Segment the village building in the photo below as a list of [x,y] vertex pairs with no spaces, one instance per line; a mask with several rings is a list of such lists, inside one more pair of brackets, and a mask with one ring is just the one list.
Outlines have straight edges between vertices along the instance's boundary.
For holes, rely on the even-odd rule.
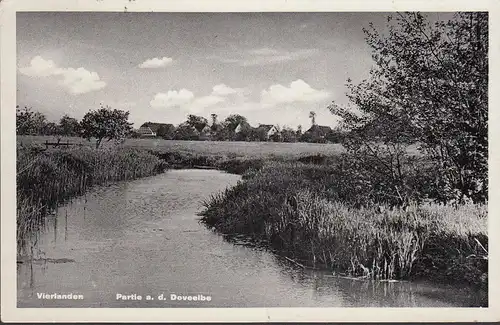
[[271,136],[279,133],[279,131],[277,127],[273,125],[263,124],[259,124],[259,127],[258,125],[257,130],[263,130],[265,133],[268,140]]
[[141,135],[141,136],[148,137],[163,136],[169,133],[173,133],[175,131],[175,127],[173,124],[159,123],[151,122],[147,122],[143,124],[142,124],[138,131]]
[[312,125],[303,135],[303,138],[309,139],[313,142],[322,142],[327,141],[328,136],[334,131],[331,127],[318,125],[314,124],[316,125]]
[[140,135],[142,137],[155,137],[156,135],[156,134],[150,127],[146,126],[141,126],[137,131]]

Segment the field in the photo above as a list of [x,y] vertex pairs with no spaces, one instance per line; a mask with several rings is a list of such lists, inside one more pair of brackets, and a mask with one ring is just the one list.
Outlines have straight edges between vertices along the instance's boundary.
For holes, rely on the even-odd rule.
[[[295,158],[312,155],[320,154],[328,156],[337,155],[345,150],[340,144],[293,143],[259,142],[246,142],[226,141],[222,142],[214,141],[190,141],[154,139],[148,139],[127,139],[122,146],[129,147],[147,149],[151,149],[162,152],[178,152],[194,154],[224,156],[233,157],[265,158],[280,157]],[[53,142],[57,142],[56,137],[50,136],[18,136],[17,140],[19,144],[42,144],[46,141]],[[95,142],[86,140],[78,137],[63,137],[61,142],[79,143],[90,146],[95,146]],[[103,142],[104,147],[112,146],[112,144]]]

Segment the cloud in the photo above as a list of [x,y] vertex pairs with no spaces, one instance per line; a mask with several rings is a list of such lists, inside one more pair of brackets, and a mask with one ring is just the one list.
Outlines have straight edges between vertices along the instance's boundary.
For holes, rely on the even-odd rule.
[[51,60],[45,60],[40,56],[36,56],[30,61],[30,66],[18,69],[23,74],[32,77],[41,77],[58,76],[63,78],[57,82],[60,85],[69,92],[76,95],[98,90],[105,87],[106,83],[102,81],[97,73],[89,71],[82,67],[76,69],[72,68],[60,68]]
[[138,65],[138,67],[143,68],[149,69],[162,68],[172,64],[174,59],[166,57],[162,57],[164,58],[155,58],[149,59]]
[[220,103],[225,102],[226,98],[220,96],[212,95],[207,95],[209,96],[205,96],[198,98],[197,98],[190,103],[186,108],[191,112],[196,113],[201,113],[205,108],[212,107]]
[[91,72],[81,67],[77,69],[70,68],[64,69],[59,69],[62,71],[59,73],[63,76],[63,80],[59,81],[59,84],[66,88],[70,93],[75,94],[81,94],[96,90],[102,89],[106,86],[105,82],[100,80],[99,75],[95,72]]
[[297,102],[314,102],[323,100],[329,97],[330,93],[324,90],[317,90],[313,88],[301,79],[291,82],[289,87],[278,84],[270,86],[268,90],[263,90],[261,93],[261,103],[266,106],[273,106],[281,104],[287,104]]
[[179,107],[193,113],[201,113],[204,109],[215,106],[226,101],[229,96],[238,95],[243,95],[246,89],[242,88],[233,88],[221,83],[213,87],[211,93],[205,96],[197,97],[190,91],[186,89],[182,89],[178,91],[174,90],[170,90],[166,93],[157,93],[150,103],[151,107],[156,108],[164,108]]
[[224,84],[218,84],[219,85],[215,85],[213,88],[212,94],[218,96],[226,96],[234,94],[241,94],[245,91],[244,90],[243,88],[232,88]]
[[45,77],[57,74],[58,70],[59,70],[53,60],[46,60],[39,56],[35,56],[31,61],[29,66],[24,68],[20,68],[19,71],[23,74],[28,76],[37,77]]
[[308,58],[318,53],[319,49],[301,49],[289,51],[287,50],[280,50],[268,48],[259,48],[257,49],[253,49],[245,52],[233,54],[233,57],[219,57],[217,58],[220,62],[237,64],[241,66],[248,66],[265,65],[281,63],[283,62],[299,60]]
[[178,91],[174,90],[170,90],[166,93],[157,93],[154,97],[150,102],[151,107],[156,108],[164,108],[177,107],[182,106],[188,103],[194,98],[194,94],[190,91],[186,89],[182,89]]

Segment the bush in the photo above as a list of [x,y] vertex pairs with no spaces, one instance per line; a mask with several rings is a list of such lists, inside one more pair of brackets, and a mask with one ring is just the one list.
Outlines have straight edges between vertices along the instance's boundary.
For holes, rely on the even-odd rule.
[[345,183],[339,184],[331,172],[332,166],[272,162],[265,164],[261,169],[235,186],[213,196],[204,204],[205,208],[201,214],[203,222],[225,234],[249,236],[253,241],[264,244],[279,253],[306,265],[324,267],[350,276],[364,276],[377,279],[405,279],[419,276],[449,281],[465,281],[472,284],[485,285],[487,270],[487,210],[485,205],[462,205],[457,208],[426,203],[420,205],[412,204],[404,208],[391,208],[372,204],[364,207],[354,208],[348,195],[361,196],[366,193],[354,194],[360,189],[343,190],[344,201],[332,200],[331,196],[339,196],[323,190],[327,188],[342,189]]

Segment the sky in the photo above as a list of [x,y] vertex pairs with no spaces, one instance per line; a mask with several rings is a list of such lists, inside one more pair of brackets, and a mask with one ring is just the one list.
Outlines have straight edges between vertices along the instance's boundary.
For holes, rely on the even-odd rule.
[[210,120],[210,114],[215,113],[220,121],[230,114],[240,114],[247,117],[251,125],[274,124],[295,128],[299,125],[307,129],[311,124],[309,112],[316,111],[316,122],[321,125],[335,126],[338,119],[326,108],[333,101],[343,104],[347,103],[345,82],[349,77],[356,83],[368,77],[372,62],[370,49],[365,41],[362,29],[372,22],[381,28],[385,25],[387,13],[149,13],[19,12],[17,16],[17,102],[21,107],[28,106],[45,114],[49,120],[57,121],[64,113],[80,120],[89,110],[98,109],[101,104],[130,112],[130,120],[136,128],[146,121],[178,124],[186,120],[188,114],[200,115]]

